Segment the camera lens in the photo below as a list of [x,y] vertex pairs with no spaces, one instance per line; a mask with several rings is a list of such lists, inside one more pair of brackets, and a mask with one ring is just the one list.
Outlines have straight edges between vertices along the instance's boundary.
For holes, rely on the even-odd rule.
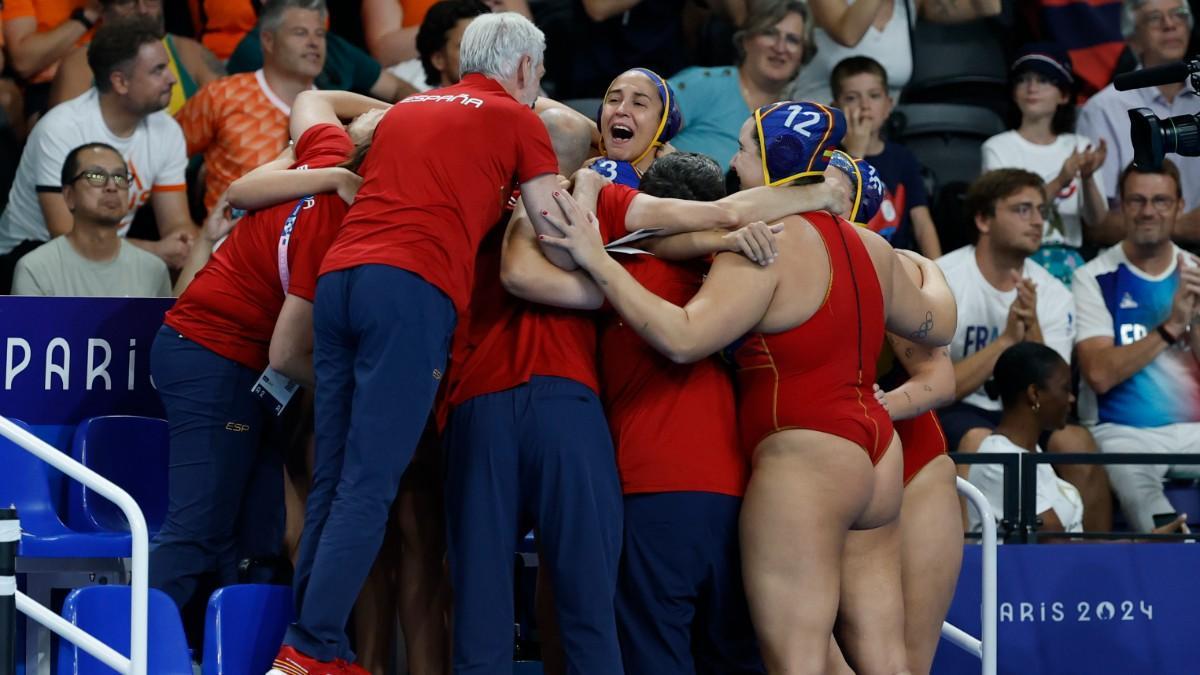
[[1195,115],[1183,115],[1165,119],[1157,117],[1149,108],[1136,108],[1128,111],[1131,125],[1130,133],[1134,152],[1134,163],[1142,170],[1160,171],[1165,153],[1172,153],[1184,156],[1200,156],[1200,119]]

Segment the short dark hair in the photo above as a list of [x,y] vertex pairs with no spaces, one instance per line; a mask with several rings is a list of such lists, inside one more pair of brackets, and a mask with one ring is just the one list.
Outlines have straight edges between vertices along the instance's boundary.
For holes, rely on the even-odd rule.
[[[1039,190],[1045,199],[1045,188],[1043,179],[1036,174],[1022,169],[1005,168],[988,171],[975,180],[968,189],[965,199],[967,213],[973,222],[978,216],[990,217],[995,215],[995,206],[998,201],[1008,197],[1023,189],[1032,187]],[[977,241],[979,233],[977,227],[972,229],[972,242]]]
[[70,184],[78,174],[79,170],[79,155],[85,151],[91,149],[104,149],[110,151],[122,160],[123,165],[125,165],[124,159],[120,152],[115,148],[108,144],[100,142],[91,142],[77,147],[70,151],[64,160],[61,172],[60,183],[64,187]]
[[441,0],[428,9],[418,31],[416,45],[426,78],[426,83],[431,86],[435,86],[442,80],[442,74],[432,63],[432,55],[446,46],[447,40],[446,34],[461,20],[468,19],[491,12],[488,6],[479,0]]
[[651,196],[703,201],[714,201],[725,196],[724,175],[719,164],[707,155],[689,152],[674,152],[656,159],[642,177],[639,190]]
[[888,89],[889,84],[887,72],[883,65],[868,56],[851,56],[838,62],[830,73],[830,88],[835,102],[840,95],[843,81],[849,78],[863,74],[871,74],[879,77],[884,89]]
[[289,9],[298,9],[318,12],[323,16],[327,16],[328,12],[325,0],[265,0],[259,13],[259,28],[260,32],[276,33],[282,25],[284,12]]
[[999,398],[1006,409],[1017,403],[1030,384],[1044,389],[1050,376],[1056,369],[1067,365],[1063,357],[1051,348],[1037,342],[1021,342],[1006,349],[998,358],[994,367],[992,379],[985,383],[985,391],[991,399]]
[[158,22],[142,15],[134,15],[109,22],[105,21],[97,29],[88,47],[87,56],[88,63],[94,75],[96,88],[102,93],[110,91],[112,87],[110,78],[112,73],[127,68],[137,57],[142,45],[161,41],[162,35]]
[[1182,190],[1180,173],[1176,165],[1171,160],[1163,158],[1161,169],[1155,170],[1138,168],[1135,164],[1131,163],[1124,169],[1120,175],[1118,189],[1120,198],[1124,200],[1126,182],[1128,177],[1135,174],[1142,175],[1166,175],[1173,179],[1176,187],[1176,198],[1182,197]]

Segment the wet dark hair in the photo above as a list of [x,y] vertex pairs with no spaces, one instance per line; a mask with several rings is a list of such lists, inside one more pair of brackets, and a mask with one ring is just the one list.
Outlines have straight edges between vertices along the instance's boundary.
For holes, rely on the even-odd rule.
[[642,177],[639,190],[652,196],[702,201],[714,201],[725,196],[725,178],[718,163],[707,155],[689,152],[675,152],[656,159]]
[[1031,384],[1039,388],[1045,388],[1049,377],[1057,369],[1067,365],[1061,356],[1054,350],[1042,344],[1033,342],[1021,342],[1005,350],[997,360],[993,372],[993,376],[985,385],[985,391],[990,398],[995,399],[999,398],[1006,409],[1015,404]]
[[490,13],[489,7],[479,0],[443,0],[429,7],[420,26],[416,39],[416,45],[428,86],[436,86],[442,80],[442,74],[433,63],[432,55],[445,47],[447,43],[446,35],[460,20],[473,18],[477,16]]

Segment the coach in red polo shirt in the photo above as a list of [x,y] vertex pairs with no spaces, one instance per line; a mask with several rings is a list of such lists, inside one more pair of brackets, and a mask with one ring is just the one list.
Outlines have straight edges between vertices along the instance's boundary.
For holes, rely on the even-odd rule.
[[463,78],[458,85],[414,96],[397,103],[380,122],[361,171],[365,180],[322,267],[314,307],[315,425],[316,443],[314,473],[295,579],[296,621],[288,630],[275,668],[281,673],[326,673],[354,660],[343,628],[380,545],[389,508],[426,422],[446,366],[447,351],[457,318],[468,306],[477,250],[518,184],[538,227],[553,232],[540,213],[552,207],[558,166],[546,130],[532,110],[543,70],[544,34],[515,12],[476,17],[463,36],[460,57]]

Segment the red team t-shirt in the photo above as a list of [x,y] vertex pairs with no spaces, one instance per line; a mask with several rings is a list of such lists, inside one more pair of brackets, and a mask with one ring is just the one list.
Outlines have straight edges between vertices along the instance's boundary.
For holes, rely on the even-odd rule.
[[472,289],[477,250],[486,233],[496,224],[516,183],[524,183],[540,175],[557,173],[557,161],[545,127],[531,109],[514,100],[497,82],[477,74],[469,74],[457,85],[406,98],[392,107],[379,122],[372,142],[376,150],[368,154],[361,170],[365,180],[321,269],[321,274],[368,264],[382,264],[413,272],[448,295],[460,316],[466,311]]
[[[603,399],[617,454],[618,466],[624,494],[675,491],[700,491],[743,496],[750,468],[739,450],[734,389],[731,374],[714,356],[689,365],[677,365],[655,350],[614,312],[605,312],[600,321],[600,369]],[[705,261],[669,262],[650,255],[617,254],[619,262],[647,290],[676,305],[683,306],[699,291],[708,267]],[[602,235],[607,242],[625,234],[624,223],[600,219]]]
[[[474,397],[513,388],[527,382],[535,375],[561,377],[581,383],[598,392],[599,386],[596,368],[596,331],[592,313],[571,311],[527,302],[508,294],[499,283],[503,228],[497,227],[484,241],[478,256],[476,284],[471,300],[471,308],[455,335],[448,401],[451,406],[457,406]],[[604,188],[597,204],[597,217],[603,222],[619,223],[623,234],[626,213],[637,192],[623,186]]]
[[[301,204],[287,249],[289,282],[286,291],[282,286],[277,258],[281,232],[299,201],[290,201],[248,214],[237,225],[165,317],[164,323],[189,339],[222,356],[257,371],[267,367],[270,339],[286,293],[312,301],[315,293],[317,273],[347,211],[347,205],[335,192],[316,195]],[[296,161],[291,168],[320,168],[334,166],[346,160],[353,147],[343,127],[323,123],[305,131],[295,145]]]

